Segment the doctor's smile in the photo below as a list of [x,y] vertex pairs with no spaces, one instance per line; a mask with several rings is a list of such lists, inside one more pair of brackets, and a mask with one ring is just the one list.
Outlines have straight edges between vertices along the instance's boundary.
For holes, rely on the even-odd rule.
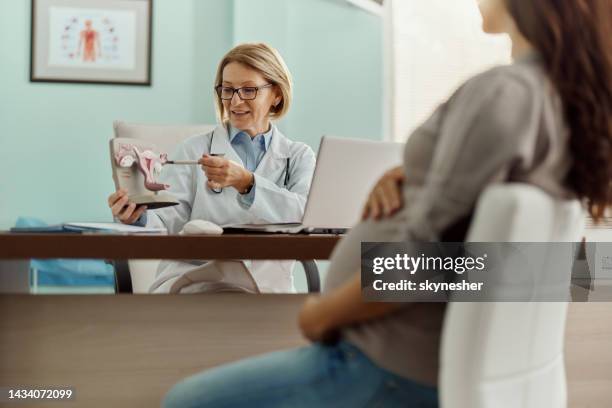
[[274,84],[269,83],[261,73],[239,62],[231,62],[224,67],[222,74],[222,83],[215,87],[218,97],[222,100],[223,109],[230,114],[228,118],[230,125],[245,132],[251,137],[268,132],[270,125],[270,113],[274,111],[283,99],[282,94]]

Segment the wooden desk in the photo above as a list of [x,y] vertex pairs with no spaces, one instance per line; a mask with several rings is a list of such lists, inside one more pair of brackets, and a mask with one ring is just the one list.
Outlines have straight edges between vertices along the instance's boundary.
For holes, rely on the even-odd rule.
[[44,234],[0,233],[0,259],[59,258],[143,259],[267,259],[271,260],[292,259],[297,260],[328,259],[334,247],[342,236],[336,235],[293,235],[259,234],[232,234],[216,236],[143,235],[95,234]]
[[304,299],[304,295],[267,295],[210,294],[206,295],[8,295],[0,296],[0,386],[28,385],[33,386],[73,386],[76,394],[75,402],[54,404],[12,404],[18,407],[39,406],[79,408],[112,407],[159,407],[162,397],[174,383],[203,369],[258,354],[307,344],[297,329],[296,316]]
[[[67,385],[75,387],[76,399],[66,407],[157,407],[163,395],[178,380],[206,368],[257,354],[307,344],[297,331],[296,315],[304,299],[304,295],[268,295],[210,294],[206,295],[73,295],[45,296],[11,295],[0,296],[0,385],[25,385],[38,386]],[[571,303],[569,309],[565,347],[569,397],[568,408],[610,408],[612,392],[612,303]]]
[[[161,398],[171,385],[180,379],[205,368],[264,352],[306,344],[297,331],[296,316],[304,297],[300,295],[138,295],[48,296],[0,295],[0,385],[27,385],[36,386],[67,385],[75,387],[77,398],[70,406],[96,407],[119,406],[144,407],[158,406]],[[327,259],[340,237],[334,236],[235,235],[210,237],[26,234],[0,234],[0,259],[67,257],[116,258],[178,258]],[[570,408],[607,408],[612,398],[612,303],[572,303],[569,307],[566,338],[566,357]]]

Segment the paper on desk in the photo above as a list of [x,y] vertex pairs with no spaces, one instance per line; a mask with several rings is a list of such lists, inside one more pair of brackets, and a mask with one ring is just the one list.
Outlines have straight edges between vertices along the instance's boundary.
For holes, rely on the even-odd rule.
[[64,225],[80,228],[94,230],[102,230],[118,232],[133,233],[165,233],[168,231],[164,228],[142,227],[138,226],[128,225],[117,223],[89,223],[67,223]]

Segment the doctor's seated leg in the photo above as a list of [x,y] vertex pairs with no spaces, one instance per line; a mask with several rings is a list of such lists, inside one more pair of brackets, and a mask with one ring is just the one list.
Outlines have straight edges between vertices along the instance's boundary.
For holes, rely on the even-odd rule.
[[161,262],[158,269],[157,278],[150,288],[151,293],[196,293],[231,292],[260,293],[295,293],[292,271],[295,261],[202,261],[180,262],[167,260]]

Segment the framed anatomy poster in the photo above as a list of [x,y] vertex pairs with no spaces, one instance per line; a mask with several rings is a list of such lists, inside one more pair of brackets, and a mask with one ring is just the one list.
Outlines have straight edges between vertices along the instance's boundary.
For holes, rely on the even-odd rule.
[[135,85],[151,86],[152,10],[152,0],[32,0],[31,37],[31,63],[30,78],[32,82],[67,82]]

